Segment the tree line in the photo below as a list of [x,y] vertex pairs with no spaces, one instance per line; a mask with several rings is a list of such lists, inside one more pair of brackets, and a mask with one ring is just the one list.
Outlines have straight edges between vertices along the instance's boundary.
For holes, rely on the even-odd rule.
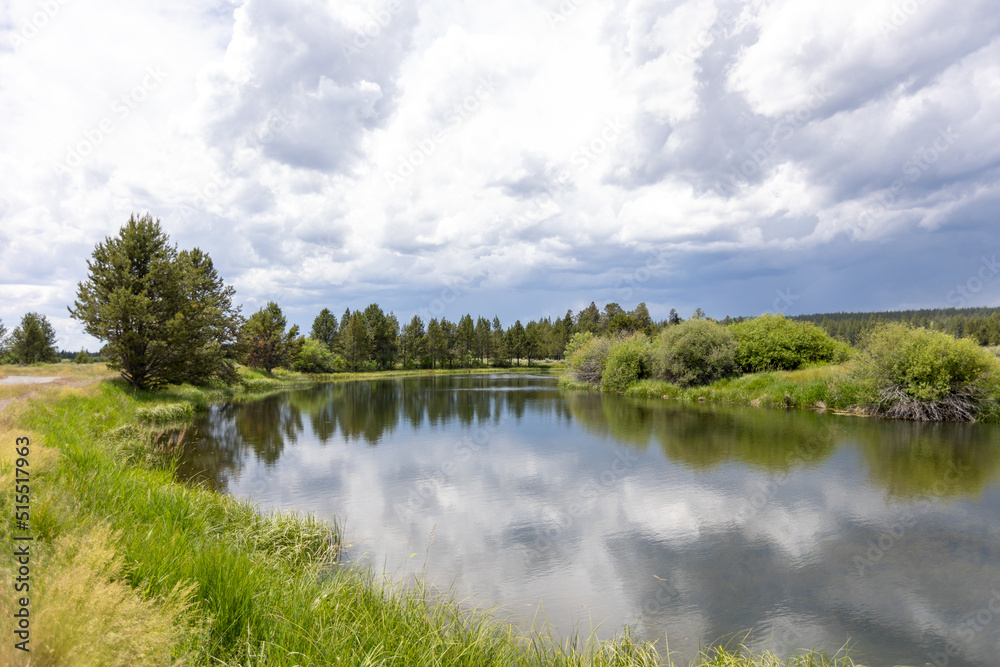
[[884,324],[896,322],[910,325],[915,328],[924,328],[949,334],[957,338],[970,338],[982,346],[1000,346],[1000,308],[976,307],[959,309],[953,308],[849,313],[843,312],[796,316],[790,319],[811,322],[818,325],[834,338],[855,345],[860,344],[866,336]]
[[[246,318],[233,303],[234,289],[223,282],[208,254],[199,249],[179,250],[150,215],[132,216],[116,235],[97,245],[88,263],[88,278],[79,284],[70,315],[83,323],[85,332],[104,342],[100,355],[133,386],[144,388],[180,383],[235,383],[237,362],[268,371],[284,366],[305,372],[384,370],[392,368],[461,368],[490,365],[501,367],[544,359],[560,360],[576,334],[622,338],[638,333],[651,337],[684,321],[673,308],[667,319],[654,323],[644,302],[629,310],[614,302],[601,309],[593,302],[577,313],[569,309],[562,318],[545,317],[504,327],[498,318],[466,313],[455,321],[436,316],[425,322],[417,314],[404,324],[376,303],[354,310],[347,308],[339,318],[327,307],[318,312],[307,335],[289,324],[280,306],[272,301]],[[1000,345],[1000,309],[943,310],[801,316],[792,319],[815,321],[833,337],[854,344],[882,320],[909,317],[909,323],[974,337],[983,344]],[[0,323],[0,353],[24,363],[57,360],[54,332],[45,317],[30,312],[8,340]],[[695,321],[708,319],[700,307],[690,318]],[[726,318],[720,324],[740,324],[745,318]]]
[[[473,316],[468,312],[453,322],[445,317],[431,319],[425,323],[419,315],[414,315],[410,321],[401,326],[393,312],[386,314],[377,303],[371,304],[363,310],[346,310],[339,320],[329,308],[323,309],[314,320],[309,338],[298,342],[288,340],[290,359],[297,352],[317,361],[322,357],[327,367],[336,367],[339,361],[348,371],[370,367],[382,370],[400,365],[404,368],[458,368],[488,365],[505,366],[541,359],[561,359],[573,333],[584,332],[607,334],[642,332],[652,334],[657,330],[644,302],[627,312],[617,303],[608,303],[602,311],[593,303],[575,315],[569,309],[563,318],[543,317],[523,324],[519,319],[505,329],[498,317]],[[322,350],[305,350],[311,341],[322,346]],[[270,303],[266,308],[280,314],[277,304]],[[323,350],[331,356],[323,358]]]
[[373,303],[362,310],[347,309],[339,318],[327,307],[315,317],[308,337],[295,325],[290,327],[280,306],[272,301],[246,318],[233,303],[234,290],[223,282],[208,255],[199,249],[179,250],[149,214],[141,217],[132,216],[117,236],[98,244],[88,262],[88,278],[79,284],[70,315],[83,323],[85,332],[105,342],[101,355],[133,386],[143,388],[186,382],[196,384],[236,381],[236,362],[269,371],[281,366],[309,372],[396,368],[457,368],[487,365],[503,366],[545,358],[560,359],[572,334],[589,332],[599,334],[655,333],[658,329],[643,302],[628,312],[617,303],[609,303],[601,311],[594,302],[575,315],[569,310],[563,318],[542,318],[523,324],[519,319],[505,329],[498,317],[464,315],[456,321],[434,317],[425,323],[418,315],[402,326],[394,314]]

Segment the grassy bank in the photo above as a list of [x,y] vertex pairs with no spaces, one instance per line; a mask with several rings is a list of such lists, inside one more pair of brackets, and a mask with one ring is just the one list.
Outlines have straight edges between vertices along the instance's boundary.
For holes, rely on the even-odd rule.
[[[660,665],[654,646],[638,642],[627,631],[611,642],[582,642],[571,647],[541,632],[522,634],[496,617],[466,610],[455,601],[420,587],[393,587],[376,580],[371,573],[337,566],[338,528],[308,516],[273,513],[262,515],[248,503],[175,482],[168,465],[172,441],[159,422],[185,416],[216,400],[249,400],[256,390],[275,390],[321,379],[281,372],[265,378],[248,372],[242,389],[177,387],[157,392],[133,392],[117,381],[78,386],[36,386],[31,394],[9,402],[0,413],[0,481],[7,490],[15,487],[15,438],[29,437],[31,557],[31,664],[38,665],[549,665]],[[13,590],[14,561],[0,561],[2,616],[10,620],[18,604]],[[24,532],[14,524],[14,494],[5,492],[0,500],[0,530],[7,545]],[[782,663],[724,652],[704,656],[696,664],[738,667]],[[27,657],[14,649],[9,633],[0,648],[0,664],[28,664]],[[786,663],[798,665],[850,665],[849,661],[814,657]]]
[[664,328],[654,339],[643,332],[614,336],[575,333],[566,348],[568,373],[561,385],[578,389],[581,384],[629,395],[791,407],[833,408],[861,415],[919,421],[1000,422],[1000,365],[994,350],[984,349],[971,339],[954,337],[944,332],[894,323],[884,324],[871,331],[858,350],[832,338],[816,326],[780,316],[767,314],[727,326],[709,319],[694,319]]
[[856,402],[856,392],[847,380],[846,365],[827,365],[793,371],[755,373],[717,381],[706,386],[682,388],[665,381],[646,379],[630,386],[625,393],[627,396],[676,399],[691,401],[707,401],[762,406],[846,410]]

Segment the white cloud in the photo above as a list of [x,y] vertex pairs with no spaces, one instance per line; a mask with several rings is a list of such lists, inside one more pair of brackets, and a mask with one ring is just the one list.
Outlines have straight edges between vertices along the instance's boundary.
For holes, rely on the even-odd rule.
[[[495,6],[427,0],[403,2],[179,3],[160,9],[108,0],[81,5],[63,0],[35,31],[28,30],[41,4],[18,0],[5,4],[0,37],[0,179],[0,284],[5,286],[0,316],[10,322],[30,307],[13,285],[49,286],[52,316],[70,301],[92,247],[138,211],[161,216],[175,242],[207,250],[247,305],[280,295],[297,314],[377,300],[398,312],[413,312],[450,281],[495,293],[548,285],[548,297],[496,313],[506,322],[592,300],[619,300],[612,286],[644,260],[638,248],[669,254],[671,275],[694,275],[704,254],[759,255],[761,266],[774,266],[773,254],[808,245],[836,271],[841,253],[819,249],[849,239],[860,244],[949,229],[956,259],[980,246],[997,181],[1000,30],[991,2],[978,0],[957,13],[940,0],[822,5],[794,2],[620,0],[613,4],[522,1]],[[652,304],[719,311],[773,298],[760,280],[742,281],[742,294],[715,288],[730,276],[718,274],[687,283],[648,281],[636,296]],[[906,172],[908,163],[950,126],[960,137],[869,224],[859,227],[857,217]],[[842,309],[851,297],[830,281],[807,310]],[[785,264],[783,283],[812,284],[812,261]],[[890,287],[876,301],[851,308],[896,306]],[[926,293],[938,294],[935,275],[921,277]],[[67,331],[71,347],[97,344]],[[939,242],[927,241],[913,251],[934,254]],[[908,280],[894,285],[899,296],[914,288]]]

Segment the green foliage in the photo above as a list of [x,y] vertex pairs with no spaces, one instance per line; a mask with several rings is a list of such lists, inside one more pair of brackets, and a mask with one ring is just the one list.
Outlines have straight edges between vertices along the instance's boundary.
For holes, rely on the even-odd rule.
[[573,353],[588,341],[594,339],[594,334],[588,331],[589,332],[578,332],[573,334],[570,338],[564,350],[564,358],[569,359]]
[[183,403],[163,403],[140,407],[136,411],[136,417],[139,421],[153,423],[167,423],[187,421],[193,418],[195,413],[195,407],[190,403],[185,402]]
[[214,378],[227,382],[235,381],[236,375],[231,357],[240,324],[239,309],[232,306],[233,288],[225,286],[207,254],[197,249],[179,252],[169,242],[158,221],[147,214],[141,218],[131,217],[115,238],[108,237],[96,247],[88,264],[89,278],[78,285],[77,299],[70,311],[72,317],[83,322],[85,332],[107,343],[101,352],[111,367],[116,369],[137,389],[184,382],[204,384]]
[[331,373],[339,370],[343,370],[344,364],[343,360],[332,353],[324,343],[313,338],[308,338],[303,341],[291,365],[292,370],[305,373]]
[[832,337],[853,345],[861,345],[866,336],[881,325],[890,322],[900,322],[917,328],[922,327],[951,334],[957,338],[970,337],[981,345],[990,346],[1000,345],[1000,307],[972,307],[968,308],[945,308],[881,312],[831,313],[796,316],[791,319],[813,322],[825,329]]
[[353,313],[345,314],[346,320],[342,320],[340,336],[344,358],[348,369],[356,372],[366,365],[371,353],[367,320],[359,311]]
[[523,352],[529,366],[531,365],[531,360],[541,357],[543,353],[543,339],[545,335],[543,331],[545,320],[541,322],[530,322],[524,330],[524,339]]
[[38,363],[56,363],[60,360],[55,346],[56,336],[53,328],[45,316],[37,313],[27,313],[23,317],[19,326],[15,328],[10,337],[10,352],[15,363],[33,364]]
[[367,350],[379,370],[387,370],[394,366],[397,352],[399,324],[395,316],[391,313],[386,315],[378,305],[373,303],[365,309],[364,316],[368,337]]
[[475,325],[470,315],[466,314],[458,322],[456,333],[456,342],[458,346],[458,355],[462,364],[466,366],[470,364],[476,341],[475,330]]
[[508,352],[508,356],[515,358],[520,362],[520,358],[525,355],[526,350],[527,338],[526,331],[520,320],[516,320],[514,325],[509,328],[505,335],[505,344]]
[[244,353],[245,364],[253,368],[261,368],[269,373],[273,368],[289,366],[296,356],[300,343],[296,340],[298,335],[298,325],[285,332],[286,320],[279,306],[274,302],[269,302],[266,306],[255,313],[247,320],[240,331],[240,346]]
[[598,333],[600,330],[600,324],[601,314],[595,303],[591,302],[589,306],[581,311],[577,317],[576,327],[577,331],[582,332]]
[[335,352],[338,336],[338,322],[336,317],[329,309],[324,308],[315,319],[312,326],[310,337],[320,342],[331,352]]
[[628,387],[642,379],[648,378],[652,374],[653,358],[653,351],[651,343],[645,334],[640,333],[613,343],[608,354],[601,380],[603,389],[624,393]]
[[426,355],[427,345],[423,321],[418,315],[414,315],[410,322],[404,327],[400,338],[400,350],[404,369],[413,367]]
[[737,347],[735,339],[728,328],[711,320],[701,319],[693,319],[665,328],[658,340],[654,355],[654,375],[658,378],[668,380],[680,386],[702,385],[733,375],[736,371],[735,355]]
[[821,329],[813,324],[789,319],[780,314],[767,314],[731,325],[730,330],[737,342],[735,361],[742,371],[748,373],[778,370],[795,370],[807,364],[834,360],[844,350]]
[[567,363],[572,375],[579,381],[594,385],[600,385],[612,344],[610,339],[603,337],[596,337],[592,336],[576,348],[567,358]]
[[85,351],[82,350],[76,354],[73,361],[77,364],[86,364],[93,363],[93,358]]
[[900,323],[891,323],[877,328],[866,338],[862,352],[854,362],[852,378],[859,385],[862,402],[861,409],[871,414],[922,420],[974,420],[988,403],[996,403],[1000,381],[1000,363],[986,350],[979,347],[971,339],[957,339],[947,334],[922,328],[915,329]]

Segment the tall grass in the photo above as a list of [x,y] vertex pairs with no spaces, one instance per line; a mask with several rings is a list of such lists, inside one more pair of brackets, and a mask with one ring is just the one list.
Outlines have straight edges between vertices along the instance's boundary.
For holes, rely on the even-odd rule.
[[761,406],[784,407],[847,409],[856,402],[855,389],[843,379],[844,366],[821,366],[801,370],[755,373],[717,381],[706,386],[683,388],[664,381],[646,380],[635,384],[626,391],[627,396],[676,399],[694,401],[700,400]]

